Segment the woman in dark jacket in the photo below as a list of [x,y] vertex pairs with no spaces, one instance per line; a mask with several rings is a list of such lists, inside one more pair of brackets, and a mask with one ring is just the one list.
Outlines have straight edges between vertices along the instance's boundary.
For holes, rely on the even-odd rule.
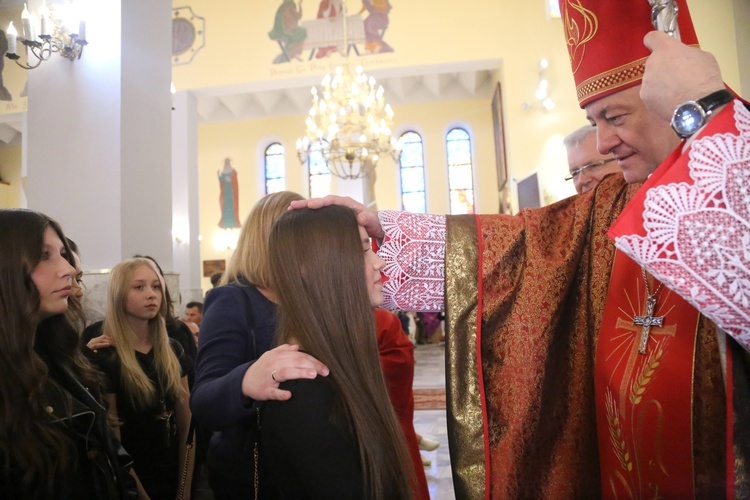
[[111,435],[101,401],[101,378],[79,351],[78,335],[69,318],[81,314],[80,304],[71,294],[75,272],[73,256],[59,225],[43,214],[26,210],[0,210],[0,359],[0,498],[132,498],[136,496],[133,479],[129,475],[130,459]]

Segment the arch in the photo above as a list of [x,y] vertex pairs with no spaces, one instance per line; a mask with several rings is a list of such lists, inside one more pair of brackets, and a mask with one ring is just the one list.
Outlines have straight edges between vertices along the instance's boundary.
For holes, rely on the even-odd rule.
[[265,149],[264,156],[264,168],[265,194],[277,192],[285,190],[285,147],[279,142],[273,142]]
[[325,196],[331,193],[332,183],[332,176],[321,151],[321,144],[328,143],[324,140],[320,140],[310,146],[310,153],[307,160],[309,197],[312,198]]
[[399,142],[401,149],[399,167],[400,168],[401,202],[402,209],[411,212],[426,213],[426,184],[424,162],[424,148],[422,136],[413,130],[409,130],[400,135]]
[[450,214],[460,214],[475,213],[475,208],[473,173],[473,167],[471,137],[466,128],[456,127],[449,130],[446,135],[446,144],[450,206]]

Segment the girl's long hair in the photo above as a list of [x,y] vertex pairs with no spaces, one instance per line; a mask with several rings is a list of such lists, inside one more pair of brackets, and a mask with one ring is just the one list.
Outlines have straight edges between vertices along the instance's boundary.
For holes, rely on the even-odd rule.
[[301,195],[288,191],[281,191],[264,196],[256,203],[243,225],[238,240],[238,244],[222,277],[220,284],[222,285],[242,279],[246,280],[251,284],[259,287],[270,288],[270,272],[268,262],[268,244],[270,232],[274,222],[279,216],[287,211],[291,202],[304,199]]
[[294,342],[330,368],[328,379],[340,403],[334,416],[337,422],[350,430],[358,445],[364,484],[363,498],[380,499],[412,498],[412,489],[409,472],[413,467],[408,458],[403,435],[388,396],[379,361],[373,314],[365,278],[363,249],[355,214],[351,209],[335,205],[316,210],[304,209],[287,212],[277,220],[270,237],[269,252],[272,287],[279,300],[278,343]]
[[0,462],[4,465],[0,473],[7,481],[11,474],[25,497],[54,497],[56,486],[74,470],[77,456],[76,447],[45,409],[48,405],[47,391],[58,391],[66,405],[58,414],[69,412],[71,407],[70,395],[49,376],[51,370],[62,369],[72,372],[96,397],[100,396],[101,378],[79,351],[79,332],[71,325],[71,319],[82,324],[82,319],[60,314],[40,320],[40,296],[31,276],[42,257],[46,228],[53,229],[65,246],[68,263],[75,264],[61,227],[47,216],[32,210],[0,210],[0,338]]
[[180,382],[180,367],[176,356],[169,345],[165,321],[167,303],[164,279],[157,269],[153,261],[147,258],[132,258],[120,262],[112,270],[107,291],[107,307],[102,329],[104,333],[113,337],[121,369],[121,381],[134,407],[142,409],[149,408],[158,402],[158,393],[157,389],[139,365],[135,352],[135,335],[127,319],[126,304],[134,272],[142,266],[154,271],[162,287],[162,296],[159,312],[154,318],[148,321],[149,339],[154,349],[154,358],[158,379],[164,395],[176,399],[183,397]]

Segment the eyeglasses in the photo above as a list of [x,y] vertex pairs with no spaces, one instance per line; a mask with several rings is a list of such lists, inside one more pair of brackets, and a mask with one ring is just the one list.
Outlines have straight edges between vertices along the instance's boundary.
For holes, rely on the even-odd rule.
[[572,180],[580,174],[587,169],[592,168],[590,169],[595,169],[608,163],[616,160],[616,158],[607,158],[609,159],[600,160],[583,166],[577,169],[570,172],[570,175],[565,177],[565,180],[568,181]]

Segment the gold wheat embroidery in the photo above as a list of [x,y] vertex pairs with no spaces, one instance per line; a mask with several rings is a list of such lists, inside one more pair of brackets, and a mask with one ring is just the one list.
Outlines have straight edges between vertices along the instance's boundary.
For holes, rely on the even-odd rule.
[[667,342],[657,343],[656,348],[650,352],[645,362],[634,379],[629,397],[630,401],[634,406],[639,404],[642,400],[648,385],[655,375],[658,368],[661,364]]
[[626,471],[631,472],[633,468],[633,463],[632,463],[625,439],[624,439],[621,425],[620,418],[612,391],[608,389],[606,395],[606,404],[607,416],[610,438],[614,448],[614,451],[622,468]]

